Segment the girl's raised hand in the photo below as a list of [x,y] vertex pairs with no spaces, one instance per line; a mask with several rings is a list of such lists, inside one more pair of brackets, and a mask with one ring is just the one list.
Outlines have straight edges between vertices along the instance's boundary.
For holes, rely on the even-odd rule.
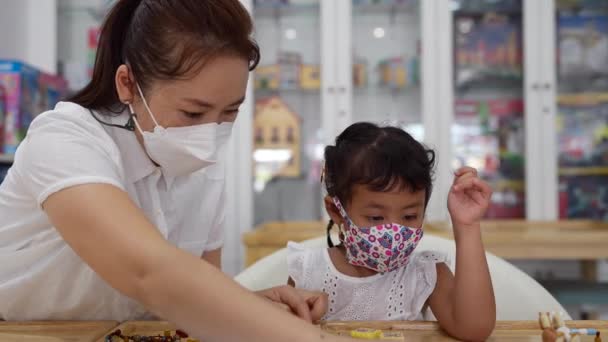
[[485,214],[489,206],[492,193],[490,186],[478,177],[477,170],[469,167],[463,167],[455,172],[455,179],[448,196],[448,207],[452,220],[453,226],[457,229],[478,227],[481,219]]

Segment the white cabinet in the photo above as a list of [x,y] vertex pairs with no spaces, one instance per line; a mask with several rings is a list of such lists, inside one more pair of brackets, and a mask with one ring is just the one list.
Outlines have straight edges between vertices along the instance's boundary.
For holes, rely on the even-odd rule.
[[[263,53],[276,54],[276,44],[302,56],[303,64],[320,62],[320,90],[311,92],[294,91],[299,99],[315,98],[301,108],[294,106],[306,129],[315,126],[315,139],[302,141],[301,152],[317,151],[309,155],[313,163],[301,166],[302,181],[318,195],[304,204],[300,192],[286,185],[276,185],[286,191],[274,200],[276,213],[262,219],[256,211],[256,224],[268,220],[317,220],[323,216],[318,176],[323,145],[331,142],[340,131],[354,121],[371,121],[398,124],[438,152],[438,162],[435,189],[428,213],[429,219],[447,219],[446,200],[454,169],[463,165],[475,166],[495,190],[488,218],[553,219],[571,217],[605,218],[608,209],[608,136],[605,68],[592,69],[608,57],[608,5],[603,1],[513,0],[436,0],[414,1],[337,0],[333,1],[260,1],[252,8],[270,6],[274,14],[274,25],[255,15]],[[568,77],[567,69],[577,68],[572,63],[587,64],[586,78]],[[590,33],[588,41],[578,43],[580,33],[586,26]],[[580,46],[586,57],[578,57],[568,46]],[[291,216],[290,207],[310,210]],[[309,34],[319,37],[318,45],[311,43]],[[309,29],[300,42],[300,32],[307,24]],[[280,97],[290,102],[289,95],[276,91]],[[284,40],[291,35],[293,45]],[[270,177],[275,182],[282,177]]]

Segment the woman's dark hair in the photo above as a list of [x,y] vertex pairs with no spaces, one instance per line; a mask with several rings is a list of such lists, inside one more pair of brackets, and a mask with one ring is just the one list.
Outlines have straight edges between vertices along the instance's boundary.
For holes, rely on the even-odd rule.
[[[395,127],[381,127],[372,123],[362,122],[351,125],[336,138],[335,146],[327,146],[325,150],[325,159],[324,180],[328,195],[332,197],[337,197],[343,205],[347,206],[351,199],[353,185],[365,185],[374,191],[388,191],[397,187],[414,191],[425,190],[425,208],[428,203],[432,192],[432,185],[435,162],[435,152],[427,148],[402,129]],[[330,220],[327,230],[328,246],[334,247],[329,234],[335,222]]]
[[205,62],[219,54],[231,54],[248,59],[251,71],[256,67],[260,59],[259,47],[251,37],[253,26],[250,15],[238,0],[119,0],[110,11],[102,25],[92,78],[88,85],[69,100],[90,109],[122,110],[117,93],[115,85],[115,75],[118,67],[128,62],[131,71],[142,89],[146,89],[151,80],[168,80],[180,78],[186,78],[203,66]]

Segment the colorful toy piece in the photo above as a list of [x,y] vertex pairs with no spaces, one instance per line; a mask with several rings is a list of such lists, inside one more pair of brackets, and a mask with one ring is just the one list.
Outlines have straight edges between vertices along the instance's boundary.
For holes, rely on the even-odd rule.
[[374,339],[378,339],[382,337],[383,333],[381,330],[362,328],[359,329],[351,331],[351,337],[359,339],[368,339],[372,340]]
[[599,332],[595,329],[586,328],[576,329],[571,329],[566,326],[561,314],[556,314],[542,313],[539,313],[539,324],[541,329],[543,330],[542,337],[543,342],[580,342],[580,336],[588,335],[591,336],[596,335],[596,342],[599,337]]

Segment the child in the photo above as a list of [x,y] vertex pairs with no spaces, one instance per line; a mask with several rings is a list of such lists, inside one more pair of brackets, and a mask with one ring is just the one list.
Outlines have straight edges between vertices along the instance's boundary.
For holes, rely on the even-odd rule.
[[[288,244],[289,285],[308,290],[321,290],[329,295],[329,307],[324,320],[421,320],[424,309],[429,306],[441,327],[454,337],[467,340],[483,340],[491,334],[495,324],[495,301],[480,231],[480,221],[487,209],[491,194],[489,186],[478,178],[475,169],[463,168],[455,173],[455,180],[449,194],[448,205],[452,220],[456,244],[456,276],[452,274],[445,262],[447,258],[439,253],[427,252],[413,253],[423,235],[423,221],[431,193],[435,154],[399,128],[378,126],[370,123],[356,123],[345,130],[336,140],[336,145],[326,147],[324,179],[328,194],[325,199],[325,207],[331,219],[328,229],[328,249],[307,250],[294,243]],[[340,245],[334,247],[329,232],[335,224],[339,228]]]

